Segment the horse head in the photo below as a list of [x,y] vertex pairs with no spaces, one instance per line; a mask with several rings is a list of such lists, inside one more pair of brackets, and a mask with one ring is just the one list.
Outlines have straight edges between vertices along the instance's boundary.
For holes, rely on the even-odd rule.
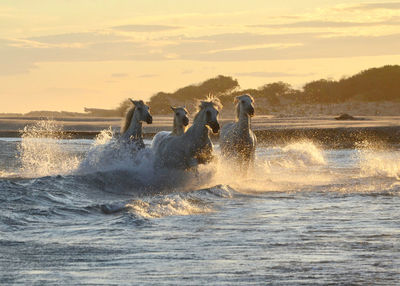
[[135,111],[133,115],[138,122],[145,122],[149,124],[153,123],[152,122],[152,116],[150,113],[150,107],[143,102],[143,100],[134,100],[130,99],[131,102],[134,106],[135,107]]
[[199,106],[200,110],[198,114],[202,114],[202,116],[204,116],[203,120],[205,121],[205,125],[211,128],[212,132],[214,133],[218,133],[220,128],[220,126],[218,121],[219,109],[223,107],[222,106],[220,102],[217,98],[210,98],[204,101],[200,101],[200,105]]
[[240,113],[244,113],[250,116],[250,117],[254,116],[255,111],[254,104],[254,99],[251,95],[245,94],[244,95],[238,96],[235,98],[235,102],[237,107],[236,110],[236,114],[238,118],[240,114]]
[[172,111],[173,109],[174,115],[174,126],[176,123],[176,126],[187,126],[189,123],[188,112],[186,108],[184,107],[173,107],[171,106]]

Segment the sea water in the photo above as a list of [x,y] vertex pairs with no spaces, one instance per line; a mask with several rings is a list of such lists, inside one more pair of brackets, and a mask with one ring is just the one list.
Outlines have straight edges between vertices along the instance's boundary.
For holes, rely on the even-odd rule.
[[170,285],[182,284],[199,285],[314,285],[319,284],[396,285],[400,279],[400,146],[373,146],[368,142],[362,142],[357,149],[324,149],[309,141],[294,142],[275,147],[264,142],[258,146],[255,167],[243,172],[219,158],[219,147],[216,143],[216,162],[199,168],[198,172],[161,171],[152,169],[154,156],[149,148],[138,154],[116,144],[111,131],[106,129],[96,140],[60,139],[58,127],[50,122],[43,122],[25,129],[22,138],[0,138],[0,285]]

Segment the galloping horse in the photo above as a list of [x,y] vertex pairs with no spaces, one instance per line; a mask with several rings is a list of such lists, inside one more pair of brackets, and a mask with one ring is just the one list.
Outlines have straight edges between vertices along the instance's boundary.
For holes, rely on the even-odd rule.
[[235,98],[236,108],[236,115],[237,121],[232,123],[227,124],[222,127],[220,135],[220,141],[221,153],[225,158],[234,160],[242,167],[248,167],[249,162],[254,162],[255,154],[255,149],[257,140],[255,135],[251,129],[251,118],[254,114],[254,100],[252,96],[245,94]]
[[129,99],[133,105],[127,112],[125,116],[125,119],[122,125],[121,130],[121,136],[119,139],[119,141],[132,143],[132,142],[136,145],[138,149],[143,149],[145,146],[142,136],[142,123],[143,121],[149,124],[153,123],[152,122],[152,117],[149,111],[149,106],[145,104],[142,100],[137,101],[135,100]]
[[154,151],[155,150],[157,149],[160,142],[168,136],[177,136],[181,135],[186,132],[187,126],[189,123],[189,119],[187,115],[188,113],[187,109],[184,107],[172,107],[171,105],[171,109],[172,109],[174,113],[173,128],[172,132],[166,131],[161,131],[157,133],[154,137],[152,141],[151,147]]
[[200,102],[198,112],[195,116],[193,124],[186,132],[180,136],[169,136],[162,140],[155,151],[156,156],[155,161],[156,167],[162,168],[189,169],[198,165],[207,163],[211,161],[213,157],[213,145],[209,137],[209,129],[211,129],[213,133],[217,133],[220,128],[218,121],[218,111],[222,106],[217,98],[209,98],[206,100]]

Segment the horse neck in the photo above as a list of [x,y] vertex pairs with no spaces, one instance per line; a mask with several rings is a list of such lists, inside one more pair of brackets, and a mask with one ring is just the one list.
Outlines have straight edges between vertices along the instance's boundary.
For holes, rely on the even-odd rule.
[[193,122],[193,124],[184,135],[186,135],[186,138],[191,138],[190,142],[194,142],[195,147],[196,146],[201,146],[206,144],[209,140],[209,131],[205,121],[199,118],[195,118],[197,119]]
[[174,119],[172,134],[179,135],[183,135],[181,134],[185,133],[186,127],[182,125],[184,124],[178,124]]
[[244,112],[240,112],[239,115],[239,117],[237,125],[240,132],[248,132],[251,127],[251,118],[248,114]]
[[131,121],[130,125],[126,132],[124,133],[125,137],[129,137],[133,136],[135,138],[142,138],[142,123],[135,118],[135,115],[133,115]]

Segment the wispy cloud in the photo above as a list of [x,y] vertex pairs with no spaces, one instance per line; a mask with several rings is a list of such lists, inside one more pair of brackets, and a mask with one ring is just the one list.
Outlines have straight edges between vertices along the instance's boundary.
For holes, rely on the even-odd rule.
[[[368,56],[399,54],[400,48],[400,34],[396,34],[380,36],[362,36],[350,35],[342,36],[326,33],[310,33],[266,34],[244,33],[234,33],[230,34],[222,34],[200,37],[169,37],[171,44],[153,49],[152,44],[145,41],[123,41],[91,43],[80,46],[50,46],[46,48],[31,46],[15,46],[15,41],[0,40],[0,70],[5,74],[25,72],[34,67],[36,63],[45,62],[104,61],[154,61],[177,60],[189,60],[215,62],[222,61],[247,61],[289,59],[320,58]],[[143,78],[157,76],[153,74],[144,74]],[[115,73],[113,77],[124,77],[124,74]]]
[[259,72],[251,72],[239,73],[235,73],[236,76],[249,77],[268,77],[272,78],[287,77],[292,77],[307,76],[311,76],[315,74],[313,73],[296,73],[276,72],[267,72],[261,71]]
[[143,75],[139,75],[136,77],[141,78],[153,78],[159,76],[158,74],[141,74]]
[[180,73],[183,74],[191,74],[195,71],[191,70],[187,69],[189,70],[184,70]]
[[92,89],[82,88],[62,87],[51,87],[44,90],[45,93],[48,93],[54,96],[74,96],[77,94],[95,94],[99,92],[98,90]]
[[363,22],[341,21],[329,21],[321,20],[305,21],[301,21],[289,23],[280,24],[258,25],[251,25],[250,27],[278,28],[335,28],[358,27],[369,27],[387,25],[396,26],[400,25],[400,21],[398,18],[386,21],[372,22]]
[[111,74],[111,77],[116,78],[125,78],[129,76],[129,74],[125,73],[115,73]]
[[[238,24],[229,21],[226,25],[219,24],[226,17],[238,16],[248,17],[250,13],[228,14],[213,13],[212,22],[206,22],[202,25],[196,25],[191,22],[179,22],[182,26],[176,25],[136,24],[113,26],[106,28],[74,33],[66,33],[14,39],[0,39],[0,74],[11,74],[27,72],[41,62],[53,62],[150,61],[188,60],[193,61],[218,62],[223,61],[230,62],[247,61],[345,57],[391,55],[400,53],[400,35],[397,30],[400,23],[400,2],[385,2],[345,5],[316,9],[308,13],[287,15],[268,19],[261,25],[256,25],[255,20]],[[111,74],[112,79],[127,77],[124,73]],[[156,77],[155,73],[137,76],[143,78]],[[153,22],[149,21],[144,23],[176,23],[172,21],[167,22],[156,21],[152,18]],[[262,76],[262,73],[253,73],[246,76]],[[187,16],[186,21],[194,20]]]
[[79,43],[83,44],[90,43],[107,42],[118,41],[122,40],[127,39],[125,36],[117,35],[116,34],[103,32],[104,33],[94,32],[86,32],[84,33],[75,33],[59,34],[51,35],[36,37],[27,38],[27,40],[43,43],[56,44],[75,43]]
[[[286,59],[323,58],[342,57],[369,56],[399,54],[400,48],[400,34],[389,35],[385,36],[350,36],[324,37],[311,34],[302,36],[302,45],[289,47],[282,49],[274,47],[267,47],[255,49],[242,49],[238,50],[232,49],[223,49],[219,52],[207,53],[207,49],[214,50],[211,48],[217,46],[237,45],[238,42],[242,43],[251,38],[267,43],[276,38],[286,39],[289,43],[296,35],[264,35],[253,38],[253,35],[240,34],[236,34],[234,39],[232,34],[228,37],[221,35],[215,39],[215,42],[197,49],[194,53],[187,53],[189,49],[182,47],[179,49],[187,52],[182,52],[180,58],[182,59],[206,61],[246,61]],[[226,41],[229,37],[233,41]]]
[[360,10],[364,10],[383,9],[388,9],[392,10],[396,9],[400,9],[400,2],[377,2],[373,3],[365,3],[353,6],[355,8]]
[[139,25],[135,24],[137,25],[124,25],[116,26],[112,27],[113,30],[129,32],[158,32],[162,31],[175,30],[181,28],[177,26],[163,25]]
[[298,46],[302,46],[304,44],[300,43],[266,43],[268,44],[249,45],[237,46],[223,49],[213,50],[208,51],[205,53],[213,54],[211,53],[216,53],[228,51],[244,51],[268,48],[284,49],[286,48]]

